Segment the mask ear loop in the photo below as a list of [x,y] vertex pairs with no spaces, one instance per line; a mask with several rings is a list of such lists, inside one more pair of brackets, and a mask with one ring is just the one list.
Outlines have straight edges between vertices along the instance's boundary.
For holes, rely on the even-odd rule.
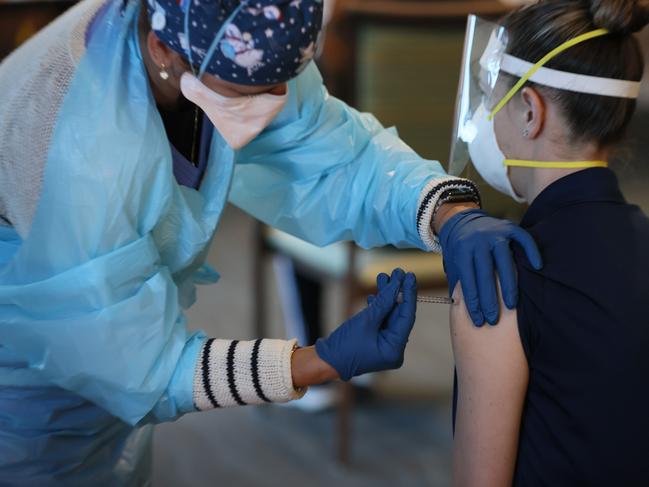
[[601,37],[608,34],[610,30],[604,29],[598,29],[571,39],[553,50],[536,63],[514,86],[500,102],[496,106],[488,117],[491,122],[495,116],[516,94],[529,80],[537,71],[555,57],[574,46],[597,37]]
[[185,39],[187,46],[187,51],[190,67],[195,77],[197,73],[195,72],[194,64],[192,54],[190,37],[189,32],[189,18],[191,7],[191,0],[185,12],[184,19],[184,33]]
[[196,78],[200,80],[204,73],[219,43],[222,39],[225,33],[226,28],[230,25],[236,16],[248,5],[248,0],[241,2],[239,6],[231,13],[222,25],[211,44],[197,72],[194,67],[189,31],[189,16],[192,5],[188,6],[184,19],[184,32],[187,45],[188,58],[192,72]]
[[543,168],[571,169],[592,168],[607,168],[610,164],[606,161],[582,161],[560,162],[544,162],[520,160],[505,160],[504,166],[509,167]]

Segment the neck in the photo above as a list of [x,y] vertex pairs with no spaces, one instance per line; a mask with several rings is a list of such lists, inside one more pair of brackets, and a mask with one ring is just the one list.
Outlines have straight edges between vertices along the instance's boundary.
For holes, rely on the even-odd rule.
[[[586,168],[567,169],[553,168],[535,168],[509,167],[510,178],[517,193],[523,197],[531,204],[537,196],[549,186],[558,180],[571,174],[585,170]],[[593,144],[589,144],[575,149],[562,150],[556,146],[545,149],[540,146],[529,160],[544,162],[607,161],[609,156],[608,150],[600,148]]]

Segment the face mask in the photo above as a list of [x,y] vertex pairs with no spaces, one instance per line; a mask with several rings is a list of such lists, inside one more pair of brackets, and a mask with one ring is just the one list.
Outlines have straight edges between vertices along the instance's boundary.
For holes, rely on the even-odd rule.
[[208,88],[198,79],[188,72],[182,75],[180,84],[182,95],[202,109],[231,148],[235,150],[242,148],[263,131],[284,107],[288,98],[288,92],[280,96],[268,94],[234,97],[225,97]]
[[489,119],[488,114],[483,103],[476,111],[471,122],[475,130],[475,136],[472,141],[468,144],[469,153],[474,166],[481,176],[490,186],[512,198],[520,203],[524,202],[524,199],[517,195],[508,176],[508,169],[505,164],[505,156],[500,149],[497,140],[494,127],[494,121]]

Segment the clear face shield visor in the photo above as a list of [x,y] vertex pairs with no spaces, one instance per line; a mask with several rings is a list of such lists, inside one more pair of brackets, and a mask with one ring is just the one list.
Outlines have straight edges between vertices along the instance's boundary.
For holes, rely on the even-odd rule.
[[457,99],[450,160],[448,173],[452,175],[461,175],[470,160],[468,147],[477,135],[477,128],[474,122],[475,114],[480,110],[491,110],[497,102],[495,93],[501,73],[501,64],[507,48],[508,38],[505,28],[495,23],[480,18],[471,14],[468,19]]
[[[605,78],[556,70],[544,67],[553,58],[577,45],[595,38],[608,35],[609,31],[605,29],[597,29],[577,36],[561,44],[534,63],[507,54],[509,40],[505,27],[470,15],[468,19],[461,73],[457,99],[452,146],[448,173],[457,176],[463,172],[469,160],[469,146],[477,139],[479,123],[487,116],[491,120],[525,85],[528,81],[559,90],[593,95],[634,99],[638,98],[641,84],[637,81]],[[585,161],[587,165],[581,163],[577,165],[561,163],[561,167],[592,167],[592,161]],[[505,165],[516,165],[511,160]]]

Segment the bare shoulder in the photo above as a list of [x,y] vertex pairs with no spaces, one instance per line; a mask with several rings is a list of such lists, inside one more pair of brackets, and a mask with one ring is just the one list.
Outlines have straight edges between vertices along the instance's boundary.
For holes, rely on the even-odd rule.
[[504,358],[500,352],[506,352],[510,354],[514,351],[520,351],[515,357],[520,360],[522,351],[522,347],[518,329],[517,312],[506,307],[500,296],[500,319],[495,326],[485,325],[481,327],[476,327],[471,320],[464,301],[461,287],[458,283],[453,294],[454,302],[451,306],[450,315],[451,336],[458,365],[462,362],[466,353],[470,353],[473,359],[481,362],[495,360],[497,356]]

